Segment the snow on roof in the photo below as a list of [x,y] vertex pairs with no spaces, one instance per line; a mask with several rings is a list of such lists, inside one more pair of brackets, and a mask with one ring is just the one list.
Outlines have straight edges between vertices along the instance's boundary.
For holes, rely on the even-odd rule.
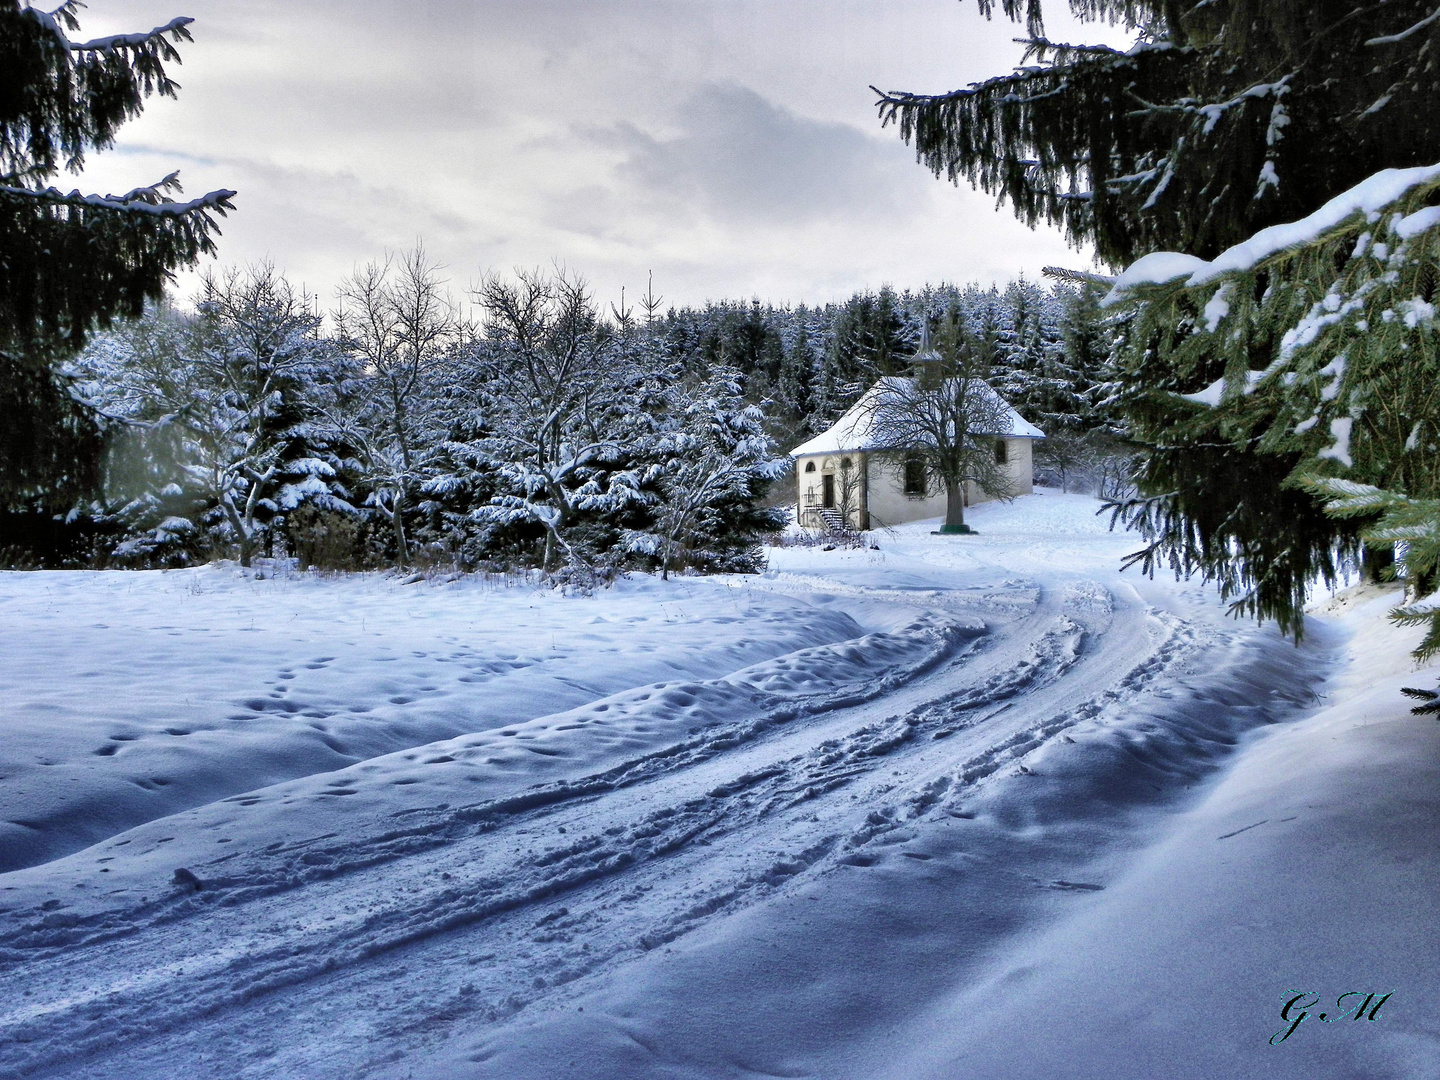
[[[878,381],[829,429],[790,451],[791,457],[840,452],[884,449],[872,433],[873,399],[885,384],[895,385],[912,382],[907,377],[891,376]],[[1009,423],[1008,430],[978,433],[992,435],[1036,439],[1045,438],[1042,431],[1025,420],[990,387],[982,383],[976,383],[977,392],[999,402]]]

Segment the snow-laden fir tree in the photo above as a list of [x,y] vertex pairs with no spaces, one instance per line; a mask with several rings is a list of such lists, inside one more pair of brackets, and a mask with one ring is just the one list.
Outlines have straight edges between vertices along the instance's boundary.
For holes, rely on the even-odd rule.
[[532,523],[544,530],[543,570],[554,575],[564,565],[582,574],[603,570],[605,545],[587,541],[583,526],[598,516],[613,526],[629,508],[646,504],[641,470],[626,468],[637,444],[646,437],[658,390],[657,377],[628,341],[603,325],[585,281],[565,272],[517,271],[513,279],[488,274],[477,289],[476,300],[483,313],[483,337],[471,344],[466,367],[482,390],[487,429],[485,441],[505,488],[477,516],[498,524]]
[[206,277],[195,316],[186,315],[167,305],[154,306],[142,319],[98,337],[75,364],[89,399],[118,429],[111,471],[111,495],[127,499],[122,514],[141,526],[158,512],[169,511],[155,528],[138,532],[117,555],[144,559],[185,531],[186,517],[194,528],[213,523],[222,542],[232,543],[246,567],[278,517],[306,503],[348,510],[335,451],[336,433],[324,424],[311,401],[320,388],[332,383],[337,352],[319,333],[321,321],[309,297],[297,291],[268,264]]
[[[1144,393],[1135,415],[1152,405],[1167,434],[1232,448],[1282,473],[1287,501],[1309,503],[1318,494],[1344,531],[1309,557],[1333,583],[1337,561],[1354,550],[1355,538],[1383,550],[1404,543],[1403,572],[1411,578],[1413,603],[1396,613],[1400,620],[1430,625],[1419,655],[1440,651],[1440,607],[1432,597],[1440,554],[1440,333],[1436,304],[1440,262],[1440,166],[1381,171],[1300,221],[1262,231],[1210,262],[1163,253],[1140,260],[1120,277],[1111,301],[1130,315],[1118,361],[1127,371],[1163,370],[1167,380]],[[1243,551],[1235,572],[1216,574],[1222,590],[1244,610],[1275,617],[1294,630],[1309,581],[1280,573],[1288,553]],[[1154,546],[1143,554],[1146,562],[1167,559],[1183,571],[1214,563],[1207,546],[1242,542],[1224,521],[1205,521],[1179,550]],[[1168,511],[1165,500],[1150,500],[1131,513],[1143,523]],[[1283,531],[1266,543],[1304,542]],[[1180,425],[1169,418],[1175,410],[1185,417]],[[1236,514],[1247,512],[1238,492]]]
[[[1083,0],[1070,6],[1083,18],[1119,20],[1136,34],[1131,49],[1054,43],[1044,37],[1042,0],[1001,0],[1006,16],[1027,21],[1029,61],[1016,71],[961,90],[931,95],[883,91],[878,102],[883,123],[896,123],[924,165],[954,181],[964,178],[1009,202],[1023,221],[1054,223],[1117,269],[1158,248],[1208,259],[1269,225],[1301,218],[1383,166],[1417,166],[1440,160],[1440,115],[1431,106],[1440,87],[1440,19],[1431,0],[1213,0],[1189,5],[1166,0]],[[1242,607],[1298,630],[1303,582],[1333,575],[1336,558],[1355,548],[1354,526],[1327,516],[1315,500],[1283,485],[1298,460],[1260,453],[1254,443],[1209,438],[1164,391],[1189,388],[1193,373],[1171,367],[1165,335],[1187,336],[1192,325],[1180,314],[1177,324],[1151,327],[1155,337],[1134,341],[1128,365],[1117,369],[1118,403],[1146,461],[1138,480],[1146,501],[1128,504],[1125,515],[1148,532],[1151,556],[1214,577],[1243,600]],[[991,14],[993,0],[978,0],[982,13]]]
[[660,561],[663,579],[677,562],[709,570],[756,570],[761,564],[757,548],[760,534],[779,530],[785,523],[784,511],[762,509],[755,505],[772,479],[789,464],[773,460],[761,406],[745,402],[739,371],[715,366],[705,381],[680,380],[666,389],[664,416],[647,449],[655,464],[651,480],[658,494],[652,509],[653,529],[632,541],[632,546],[652,551]]

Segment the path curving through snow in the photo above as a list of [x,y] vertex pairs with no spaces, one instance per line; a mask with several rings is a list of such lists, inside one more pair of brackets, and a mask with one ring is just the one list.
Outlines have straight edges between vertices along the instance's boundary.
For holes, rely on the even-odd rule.
[[[721,582],[636,583],[609,597],[544,599],[557,628],[564,605],[610,624],[650,613],[656,650],[666,648],[654,611],[687,605],[692,613],[669,623],[678,677],[601,685],[635,635],[595,632],[595,664],[576,635],[566,643],[594,694],[493,722],[220,796],[144,821],[62,856],[0,875],[0,958],[9,992],[0,1003],[0,1073],[32,1076],[339,1077],[386,1076],[617,1077],[846,1075],[846,1047],[911,1019],[1014,942],[1093,901],[1174,808],[1186,805],[1247,732],[1306,711],[1330,644],[1323,636],[1300,651],[1271,632],[1229,620],[1201,589],[1115,571],[1134,539],[1108,533],[1085,497],[1042,495],[973,511],[978,537],[933,537],[920,525],[880,537],[880,550],[778,549],[765,576]],[[373,655],[327,691],[347,709],[373,696]],[[482,687],[470,702],[455,686],[451,716],[490,715]],[[171,882],[183,865],[202,887]]]

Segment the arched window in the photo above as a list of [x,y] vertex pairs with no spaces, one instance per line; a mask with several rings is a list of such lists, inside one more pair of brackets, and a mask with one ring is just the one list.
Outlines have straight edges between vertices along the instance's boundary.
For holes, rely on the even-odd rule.
[[995,446],[995,460],[997,464],[1006,464],[1008,461],[1008,445],[1005,439],[997,439]]
[[904,463],[904,492],[907,496],[923,498],[927,493],[925,461],[920,454],[908,454]]
[[841,460],[841,467],[842,471],[848,471],[853,466],[850,458],[846,457]]
[[806,463],[804,470],[807,473],[811,473],[815,472],[815,464],[812,460]]

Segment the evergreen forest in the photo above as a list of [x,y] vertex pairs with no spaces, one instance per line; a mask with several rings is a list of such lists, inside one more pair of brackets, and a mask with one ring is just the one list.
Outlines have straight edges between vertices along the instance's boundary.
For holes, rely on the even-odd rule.
[[56,373],[72,402],[94,420],[97,486],[60,519],[41,502],[9,508],[11,565],[178,566],[217,557],[296,556],[306,565],[335,569],[417,565],[475,569],[537,567],[558,578],[609,574],[623,568],[754,569],[761,538],[783,526],[793,493],[786,450],[829,426],[880,376],[906,372],[925,330],[953,310],[968,323],[996,389],[1049,435],[1040,456],[1041,474],[1066,487],[1122,485],[1128,458],[1106,411],[1108,330],[1095,286],[1016,281],[1004,288],[942,286],[898,293],[888,287],[825,306],[778,307],[755,300],[662,310],[652,291],[638,307],[599,303],[582,280],[558,271],[487,276],[463,305],[450,295],[422,247],[356,271],[327,310],[268,265],[211,273],[192,307],[164,300],[95,337]]

